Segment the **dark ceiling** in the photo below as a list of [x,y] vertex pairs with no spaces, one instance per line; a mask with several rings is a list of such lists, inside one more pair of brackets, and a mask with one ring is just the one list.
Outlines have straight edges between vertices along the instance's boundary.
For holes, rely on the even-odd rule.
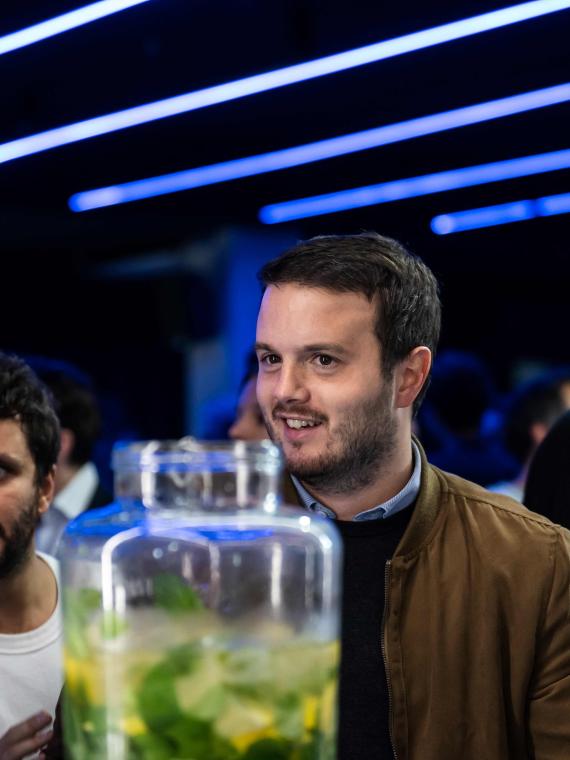
[[[568,13],[564,11],[419,52],[74,144],[0,165],[2,220],[0,245],[18,255],[70,251],[104,259],[190,235],[207,233],[221,224],[257,224],[257,211],[264,203],[488,161],[568,147],[568,105],[558,106],[307,166],[76,216],[67,209],[67,199],[73,192],[295,145],[564,82],[568,77]],[[203,0],[154,0],[37,44],[0,57],[4,98],[0,138],[2,142],[82,119],[367,44],[497,8],[498,2],[389,3],[291,0],[214,2]],[[389,225],[415,238],[414,228],[425,226],[433,212],[558,191],[567,184],[568,174],[562,172],[311,221],[307,230]],[[4,3],[0,30],[5,33],[77,7],[79,0]]]
[[[105,327],[124,324],[117,340],[125,340],[134,323],[152,331],[140,311],[119,318],[112,309],[131,304],[127,291],[112,296],[84,280],[93,265],[211,235],[217,228],[238,225],[258,227],[257,212],[265,203],[568,147],[570,105],[566,104],[288,170],[82,214],[72,214],[66,200],[74,192],[296,145],[556,84],[568,80],[568,10],[529,21],[352,70],[81,142],[0,165],[0,244],[5,288],[0,311],[2,344],[34,350],[71,352],[69,334],[81,333],[85,353],[102,345],[99,329],[88,327],[96,311]],[[0,56],[3,97],[0,143],[79,120],[386,39],[505,6],[500,0],[389,3],[331,0],[154,0],[43,42]],[[480,330],[498,331],[497,318],[506,324],[504,341],[514,341],[511,353],[522,351],[529,336],[520,315],[513,331],[508,312],[485,312],[484,303],[498,307],[509,289],[509,303],[548,305],[568,280],[567,222],[561,217],[436,239],[428,227],[433,214],[569,190],[568,170],[316,218],[290,227],[295,235],[375,229],[399,237],[428,259],[442,279],[448,315],[470,303],[478,315],[459,324],[451,317],[447,327],[448,342],[484,343]],[[5,1],[2,5],[0,35],[78,7],[80,0]]]

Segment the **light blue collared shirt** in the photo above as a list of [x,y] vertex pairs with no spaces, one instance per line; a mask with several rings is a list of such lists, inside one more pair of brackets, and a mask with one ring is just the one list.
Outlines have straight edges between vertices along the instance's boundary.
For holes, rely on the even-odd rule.
[[[359,513],[352,518],[353,521],[365,521],[388,518],[411,505],[417,497],[420,488],[421,474],[421,458],[417,445],[412,440],[413,470],[411,477],[402,489],[386,502]],[[316,500],[304,487],[296,477],[291,476],[292,480],[302,504],[309,510],[332,519],[337,519],[333,511]]]

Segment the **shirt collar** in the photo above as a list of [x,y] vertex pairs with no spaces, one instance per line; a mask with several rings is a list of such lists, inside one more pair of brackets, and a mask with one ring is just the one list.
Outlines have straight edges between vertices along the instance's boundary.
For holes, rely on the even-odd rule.
[[55,497],[54,502],[58,509],[65,514],[68,519],[73,519],[85,510],[97,488],[99,481],[98,474],[95,465],[91,462],[87,462],[78,471],[65,487]]
[[[400,491],[384,503],[359,513],[352,518],[353,521],[366,521],[378,519],[385,519],[410,506],[415,500],[420,489],[421,473],[421,458],[417,445],[412,440],[413,470],[410,478]],[[329,508],[322,504],[309,493],[295,476],[291,475],[291,479],[295,487],[299,497],[304,507],[312,511],[332,519],[336,519],[335,513]]]

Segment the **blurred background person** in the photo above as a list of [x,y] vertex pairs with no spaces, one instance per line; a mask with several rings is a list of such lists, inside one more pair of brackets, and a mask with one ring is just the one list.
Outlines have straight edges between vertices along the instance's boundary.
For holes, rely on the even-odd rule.
[[481,359],[474,354],[455,350],[447,350],[438,355],[435,359],[431,382],[426,398],[426,402],[419,416],[419,433],[431,462],[441,469],[460,476],[484,486],[500,478],[508,477],[515,470],[515,465],[494,435],[482,432],[484,416],[495,401],[495,388],[489,371]]
[[570,412],[566,412],[553,426],[537,449],[530,463],[524,492],[523,503],[531,510],[545,516],[554,522],[570,529]]
[[513,478],[494,483],[488,486],[490,490],[508,495],[522,502],[530,462],[534,454],[552,426],[566,410],[570,409],[570,369],[560,369],[540,375],[518,386],[507,401],[503,425],[503,438],[506,449],[517,462],[517,471]]
[[89,377],[71,364],[42,358],[33,358],[30,363],[53,396],[54,404],[61,426],[61,443],[55,478],[55,493],[52,508],[42,519],[36,533],[37,548],[47,553],[55,554],[60,537],[67,523],[84,511],[104,506],[112,501],[112,496],[101,483],[97,468],[92,459],[94,446],[101,433],[101,417],[98,404]]
[[235,418],[228,431],[228,436],[234,440],[240,440],[253,441],[267,439],[268,435],[257,399],[256,392],[256,387],[258,371],[258,361],[255,352],[251,352],[248,356],[246,373],[243,379]]

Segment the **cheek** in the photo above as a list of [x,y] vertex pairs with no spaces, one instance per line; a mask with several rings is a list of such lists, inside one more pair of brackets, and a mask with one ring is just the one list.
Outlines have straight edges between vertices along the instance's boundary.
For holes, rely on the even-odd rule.
[[15,487],[5,488],[0,490],[0,519],[5,527],[10,528],[12,524],[16,522],[21,512],[29,506],[35,499],[35,495],[33,489],[26,489]]
[[340,389],[336,388],[327,393],[321,391],[318,401],[315,401],[315,406],[321,409],[329,418],[333,426],[337,423],[343,424],[357,416],[363,408],[374,402],[378,395],[377,381],[366,386],[362,381],[347,385]]
[[322,384],[319,388],[314,390],[311,394],[311,406],[316,410],[320,411],[333,421],[335,419],[343,416],[348,413],[354,405],[354,391],[346,385],[340,386]]

